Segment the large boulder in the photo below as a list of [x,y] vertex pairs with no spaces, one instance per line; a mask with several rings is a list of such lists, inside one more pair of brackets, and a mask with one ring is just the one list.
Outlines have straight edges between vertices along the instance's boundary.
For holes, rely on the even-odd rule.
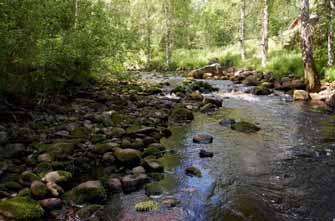
[[106,192],[103,186],[100,181],[87,181],[73,188],[70,192],[66,194],[69,199],[75,203],[79,204],[90,203],[102,203],[106,200],[107,196]]
[[260,128],[255,125],[248,122],[242,121],[238,122],[237,122],[231,125],[231,129],[232,129],[239,132],[248,133],[254,133],[260,130]]
[[39,205],[39,203],[30,199],[26,197],[18,197],[10,199],[0,202],[0,215],[4,216],[5,217],[9,219],[7,220],[38,220],[43,216],[44,212],[43,208]]
[[114,153],[115,156],[118,161],[124,166],[131,167],[139,165],[141,162],[141,152],[137,150],[128,148],[124,149],[122,149],[118,148]]

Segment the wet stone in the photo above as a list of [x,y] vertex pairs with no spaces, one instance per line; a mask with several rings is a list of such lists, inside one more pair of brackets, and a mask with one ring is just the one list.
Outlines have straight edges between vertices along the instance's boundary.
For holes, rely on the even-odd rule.
[[207,151],[202,149],[201,151],[200,149],[199,156],[201,158],[211,158],[215,155],[213,154],[215,153]]
[[195,143],[204,144],[209,144],[213,142],[213,137],[211,135],[205,134],[197,134],[199,135],[195,135],[193,138],[193,142]]
[[193,166],[189,167],[185,169],[185,174],[192,177],[202,177],[202,175],[200,169],[197,168]]

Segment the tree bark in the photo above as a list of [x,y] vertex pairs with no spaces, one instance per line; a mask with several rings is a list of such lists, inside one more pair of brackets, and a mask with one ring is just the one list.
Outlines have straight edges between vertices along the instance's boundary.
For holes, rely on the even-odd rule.
[[262,47],[261,52],[262,66],[265,67],[266,65],[268,54],[268,44],[269,26],[269,21],[268,4],[268,0],[264,0],[263,10],[262,27],[262,41],[261,45]]
[[171,30],[171,7],[170,2],[169,0],[165,0],[164,9],[166,25],[165,40],[165,51],[166,63],[167,67],[170,67],[172,54],[171,46],[172,48]]
[[304,66],[305,84],[306,82],[307,87],[307,91],[312,92],[316,92],[320,91],[320,86],[321,88],[319,77],[314,64],[313,55],[312,32],[312,28],[309,22],[310,17],[309,14],[309,0],[300,0],[300,9],[301,13],[300,17],[301,21],[301,39],[302,51],[302,55]]
[[150,18],[151,14],[151,4],[150,6],[147,0],[145,0],[146,16],[145,15],[146,31],[146,46],[147,64],[151,65],[152,55],[152,30]]
[[246,55],[245,46],[245,16],[246,4],[246,0],[241,0],[240,11],[240,51],[241,59],[244,60],[245,60]]
[[79,0],[75,0],[75,7],[74,22],[74,28],[76,29],[78,25],[78,21],[79,11]]
[[334,37],[333,22],[335,6],[335,0],[329,0],[329,19],[328,36],[328,65],[329,67],[334,66]]

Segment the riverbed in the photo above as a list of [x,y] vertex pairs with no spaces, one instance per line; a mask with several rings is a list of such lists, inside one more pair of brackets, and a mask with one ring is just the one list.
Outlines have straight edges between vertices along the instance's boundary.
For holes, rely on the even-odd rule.
[[[279,92],[269,96],[256,96],[244,93],[246,87],[227,81],[218,80],[208,82],[219,88],[219,91],[206,96],[214,96],[223,99],[223,107],[211,115],[197,113],[193,122],[185,125],[171,125],[172,137],[161,141],[171,150],[161,160],[165,168],[165,178],[159,182],[164,189],[164,194],[155,200],[160,201],[167,197],[172,197],[180,202],[175,208],[164,208],[143,214],[134,211],[134,204],[147,198],[143,191],[125,195],[117,195],[111,200],[111,204],[107,207],[106,220],[188,220],[192,221],[213,220],[235,221],[242,220],[253,220],[257,221],[268,220],[315,220],[326,221],[335,218],[335,119],[335,115],[324,111],[310,104],[301,102],[293,102],[290,96]],[[262,129],[257,133],[247,134],[232,130],[219,124],[222,119],[243,120],[254,124]],[[209,134],[215,138],[212,144],[193,144],[193,136],[200,133]],[[181,83],[183,79],[179,77],[170,78],[155,78],[154,81],[167,81],[170,85],[164,92],[168,94],[169,89]],[[195,166],[201,170],[202,177],[190,177],[185,175],[184,170],[190,166]],[[202,148],[214,153],[214,158],[199,158],[199,152]]]

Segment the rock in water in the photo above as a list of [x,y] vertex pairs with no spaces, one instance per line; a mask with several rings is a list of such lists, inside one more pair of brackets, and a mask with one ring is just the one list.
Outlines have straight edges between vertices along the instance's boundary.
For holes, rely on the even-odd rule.
[[243,121],[239,122],[237,122],[231,125],[231,129],[235,130],[239,132],[248,133],[254,133],[260,130],[260,128],[253,124]]
[[233,119],[224,119],[220,121],[219,124],[224,127],[229,127],[230,128],[232,124],[236,123],[237,122]]
[[156,202],[152,200],[148,200],[146,201],[140,202],[135,205],[135,210],[138,212],[146,212],[158,209],[159,208],[159,204]]
[[329,107],[334,108],[335,108],[335,94],[331,95],[326,101],[326,103]]
[[294,90],[293,97],[294,100],[300,100],[305,101],[309,100],[310,97],[307,91],[303,90]]
[[215,155],[213,154],[215,153],[204,150],[200,150],[199,155],[200,158],[211,158]]
[[174,122],[181,123],[186,121],[192,121],[194,118],[194,116],[192,112],[181,105],[177,105],[172,111],[170,115],[170,117]]
[[208,144],[213,142],[213,137],[211,135],[205,134],[197,134],[199,135],[195,135],[193,138],[193,142],[195,143],[204,144]]
[[189,167],[185,169],[185,174],[189,176],[201,177],[202,175],[200,169],[197,168],[193,166]]

